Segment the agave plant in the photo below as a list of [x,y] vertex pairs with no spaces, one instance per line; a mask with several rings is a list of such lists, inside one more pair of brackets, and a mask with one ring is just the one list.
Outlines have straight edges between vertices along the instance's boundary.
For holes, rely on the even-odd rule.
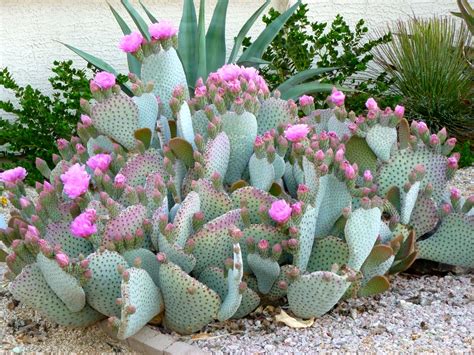
[[[215,71],[227,62],[246,66],[257,67],[268,63],[262,58],[264,52],[289,18],[302,2],[299,0],[271,23],[260,33],[252,45],[240,54],[243,41],[255,22],[271,2],[266,0],[246,22],[234,38],[234,44],[231,52],[227,57],[226,48],[226,17],[229,0],[218,0],[209,27],[206,32],[205,23],[205,0],[200,0],[199,14],[197,18],[194,2],[190,0],[184,0],[181,22],[179,27],[180,39],[177,50],[185,72],[189,89],[193,88],[197,78],[206,78],[210,72]],[[331,85],[317,82],[302,87],[300,84],[316,73],[321,74],[332,70],[335,68],[312,68],[288,80],[278,89],[282,94],[294,98],[306,92],[313,91],[330,91]],[[151,37],[146,22],[136,9],[132,6],[128,0],[120,0],[143,37],[149,41]],[[63,44],[98,69],[118,75],[117,70],[104,61],[82,50],[67,44]],[[111,11],[125,36],[130,34],[134,31],[113,7],[109,5]],[[129,71],[139,76],[141,75],[141,63],[131,53],[127,53]],[[140,0],[140,5],[151,22],[156,25],[159,21]],[[125,93],[131,94],[127,86],[121,86]],[[287,94],[290,89],[294,90]]]
[[[468,267],[474,266],[474,244],[472,240],[474,195],[464,201],[456,188],[446,194],[447,183],[456,171],[459,155],[451,153],[455,143],[443,129],[432,135],[424,122],[407,123],[403,107],[381,110],[373,99],[367,100],[368,115],[358,117],[344,108],[344,94],[336,89],[327,100],[331,108],[315,110],[313,97],[301,96],[298,106],[294,101],[281,99],[278,92],[271,94],[264,80],[254,68],[228,64],[195,83],[194,95],[189,99],[181,65],[174,51],[177,30],[164,21],[148,29],[152,39],[127,35],[120,44],[142,63],[142,80],[130,73],[132,96],[124,94],[112,73],[99,72],[90,84],[93,101],[82,100],[83,111],[77,137],[58,141],[60,156],[53,156],[54,168],[39,159],[35,163],[46,179],[36,184],[37,200],[28,199],[23,182],[27,172],[21,167],[1,173],[0,180],[16,210],[0,236],[9,253],[7,257],[9,288],[14,297],[57,323],[74,327],[86,326],[106,318],[122,340],[134,334],[159,313],[165,327],[182,334],[197,332],[211,322],[245,317],[263,302],[287,303],[292,313],[302,318],[322,316],[343,298],[369,296],[389,289],[390,275],[406,270],[418,257]],[[143,80],[144,76],[153,80],[159,88]]]

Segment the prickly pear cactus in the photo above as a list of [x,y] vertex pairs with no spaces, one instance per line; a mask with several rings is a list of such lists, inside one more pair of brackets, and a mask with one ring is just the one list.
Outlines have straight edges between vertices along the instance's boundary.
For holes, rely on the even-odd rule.
[[313,98],[303,95],[297,103],[281,99],[278,92],[272,94],[256,69],[229,64],[197,81],[193,97],[189,97],[184,72],[175,50],[178,33],[165,21],[150,26],[151,41],[144,40],[138,32],[126,36],[119,47],[141,62],[141,79],[131,73],[125,95],[111,73],[98,72],[90,84],[94,101],[80,101],[83,112],[74,137],[58,140],[59,155],[53,156],[54,167],[39,159],[35,163],[46,180],[36,183],[37,199],[28,198],[23,181],[27,172],[20,167],[0,173],[0,185],[15,208],[8,223],[0,224],[0,238],[7,252],[9,288],[14,297],[59,324],[80,327],[107,318],[121,340],[131,336],[160,313],[165,327],[182,334],[197,332],[211,322],[246,316],[261,304],[286,304],[294,315],[304,318],[321,317],[342,299],[371,296],[389,289],[389,276],[408,269],[417,258],[474,268],[472,235],[474,195],[464,200],[458,189],[445,190],[457,167],[460,155],[451,153],[455,143],[443,129],[433,135],[422,121],[409,124],[403,117],[403,107],[381,110],[373,99],[367,101],[368,114],[358,117],[344,108],[344,93],[334,89],[327,101],[330,108],[316,109]]

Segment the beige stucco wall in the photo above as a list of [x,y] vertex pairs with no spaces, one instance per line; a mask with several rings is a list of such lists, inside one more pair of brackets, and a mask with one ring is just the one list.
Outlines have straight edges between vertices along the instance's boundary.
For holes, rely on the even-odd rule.
[[[112,16],[105,0],[0,0],[0,67],[8,66],[20,84],[30,84],[47,92],[50,90],[47,79],[50,74],[49,68],[54,60],[73,59],[79,64],[83,64],[82,60],[55,41],[62,41],[86,50],[104,59],[120,70],[126,72],[126,57],[116,48],[121,35],[120,30]],[[420,16],[428,16],[434,14],[447,14],[456,8],[456,0],[305,0],[310,4],[311,16],[322,21],[330,21],[339,12],[352,24],[361,18],[365,18],[372,29],[384,27],[387,22],[413,14]],[[227,26],[228,46],[231,46],[233,36],[264,0],[230,0]],[[159,19],[168,18],[178,26],[181,13],[181,0],[142,0]],[[128,17],[118,0],[108,0],[124,17]],[[207,0],[208,23],[212,14],[211,9],[215,6],[216,0]],[[287,0],[272,1],[276,6],[286,6]],[[257,22],[256,31],[262,28],[261,22]],[[0,90],[0,98],[6,97],[6,93]],[[131,0],[136,5],[139,0]]]

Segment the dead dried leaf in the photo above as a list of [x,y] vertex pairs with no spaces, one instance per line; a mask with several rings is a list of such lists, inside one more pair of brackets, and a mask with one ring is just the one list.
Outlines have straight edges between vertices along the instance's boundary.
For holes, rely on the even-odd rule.
[[196,334],[193,334],[191,337],[192,340],[202,340],[211,338],[211,335],[207,333],[200,333]]
[[306,320],[303,320],[298,318],[294,318],[289,315],[283,310],[280,311],[282,312],[274,317],[277,322],[281,322],[292,328],[304,328],[311,327],[314,323],[315,318],[314,317],[310,319]]

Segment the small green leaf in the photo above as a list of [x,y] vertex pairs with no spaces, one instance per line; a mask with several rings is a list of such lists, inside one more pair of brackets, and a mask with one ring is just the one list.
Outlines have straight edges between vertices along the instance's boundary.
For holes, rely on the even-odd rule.
[[[128,53],[127,54],[127,59],[129,70],[130,72],[135,74],[140,77],[141,71],[141,64],[132,54]],[[110,9],[114,16],[122,31],[124,35],[128,35],[132,32],[129,26],[128,25],[116,10],[109,4],[108,4]]]
[[187,78],[188,86],[194,86],[196,79],[197,67],[196,63],[197,41],[197,19],[193,0],[184,0],[182,16],[179,29],[178,53],[181,59]]
[[140,4],[143,9],[152,23],[157,23],[159,22],[154,16],[145,6],[142,2],[143,1],[139,1]]
[[277,35],[286,22],[294,12],[301,4],[301,0],[298,0],[294,5],[277,18],[269,25],[262,32],[257,38],[244,52],[240,58],[237,62],[239,63],[244,62],[253,57],[257,58],[261,58],[266,49]]
[[327,83],[321,83],[317,81],[315,82],[306,83],[294,86],[285,91],[281,91],[281,98],[286,100],[291,99],[295,100],[301,96],[305,94],[317,93],[324,92],[331,92],[334,85]]
[[238,34],[234,39],[234,44],[229,58],[228,63],[233,63],[237,56],[242,45],[243,41],[247,35],[248,32],[255,22],[260,16],[268,5],[270,4],[271,0],[266,0],[264,4],[256,10],[256,11],[246,22],[241,29]]
[[226,54],[226,42],[225,38],[226,16],[229,0],[218,0],[207,32],[206,38],[207,60],[207,71],[212,72],[223,66],[225,64]]
[[200,0],[199,17],[197,37],[197,42],[198,46],[197,51],[197,75],[196,79],[201,78],[205,79],[208,73],[207,70],[207,62],[206,45],[205,22],[205,0]]
[[144,37],[149,41],[151,40],[150,34],[149,34],[148,30],[148,26],[144,20],[136,10],[130,3],[128,0],[121,0],[121,2],[126,9],[129,14],[139,30],[143,36]]
[[150,129],[148,128],[143,128],[135,131],[134,134],[135,138],[143,143],[146,149],[148,149],[150,146],[151,141],[152,137],[152,133]]
[[285,91],[296,85],[297,85],[318,75],[324,74],[332,71],[338,69],[338,67],[330,67],[328,68],[313,68],[305,70],[296,74],[284,82],[277,88],[280,92]]
[[170,148],[175,155],[179,159],[189,168],[193,167],[194,164],[193,149],[190,143],[184,139],[179,137],[175,137],[170,140],[168,144]]

